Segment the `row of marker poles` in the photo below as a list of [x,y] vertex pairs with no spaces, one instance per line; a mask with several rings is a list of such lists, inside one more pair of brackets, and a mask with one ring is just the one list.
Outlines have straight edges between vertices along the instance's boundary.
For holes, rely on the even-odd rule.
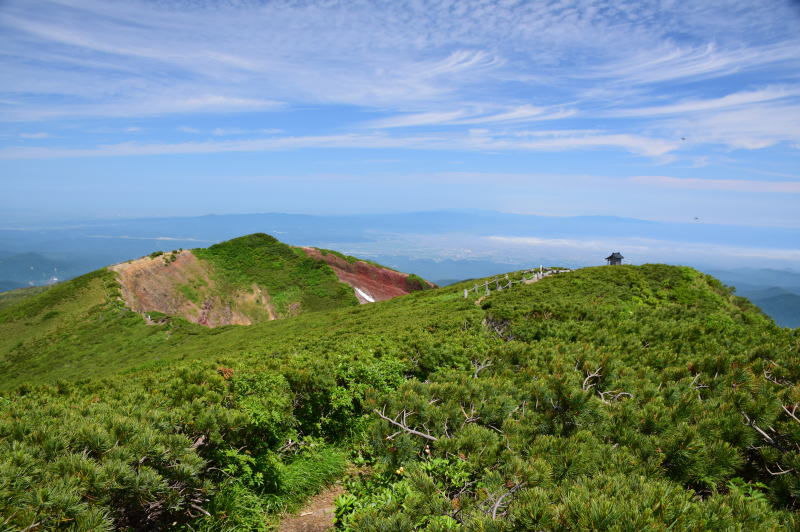
[[[505,288],[510,288],[515,282],[509,279],[508,274],[505,274],[504,277],[507,282],[505,286],[500,286],[500,279],[496,278],[491,281],[485,281],[484,286],[485,291],[485,295],[490,295],[489,283],[494,282],[496,286],[496,290],[501,290]],[[464,289],[464,298],[468,298],[470,291],[474,291],[477,295],[478,291],[478,286],[479,285],[475,284],[472,289]],[[543,275],[543,266],[540,265],[540,273],[535,277],[541,278]],[[523,281],[525,279],[523,273],[522,277]]]
[[[525,280],[525,273],[523,273],[521,280],[517,281],[510,280],[507,273],[504,277],[508,281],[505,286],[500,286],[500,278],[496,278],[489,281],[484,282],[485,295],[489,295],[491,291],[489,285],[490,283],[494,282],[496,287],[495,289],[499,291],[505,288],[510,288],[515,283],[523,282]],[[541,264],[538,273],[533,270],[527,270],[534,272],[534,276],[527,280],[535,279],[540,280],[546,275]],[[478,291],[478,286],[476,283],[472,289],[464,289],[464,298],[468,298],[469,292],[474,291],[477,295]],[[552,270],[547,273],[562,273],[570,270]]]

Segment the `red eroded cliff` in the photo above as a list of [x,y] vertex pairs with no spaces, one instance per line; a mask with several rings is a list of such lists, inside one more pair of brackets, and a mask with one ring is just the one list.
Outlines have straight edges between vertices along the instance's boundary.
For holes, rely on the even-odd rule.
[[[409,274],[399,272],[360,260],[350,261],[336,254],[311,247],[300,248],[311,258],[326,262],[335,272],[339,280],[353,287],[355,294],[361,304],[386,300],[421,289],[413,279],[409,280]],[[424,281],[428,288],[434,288],[434,284]]]

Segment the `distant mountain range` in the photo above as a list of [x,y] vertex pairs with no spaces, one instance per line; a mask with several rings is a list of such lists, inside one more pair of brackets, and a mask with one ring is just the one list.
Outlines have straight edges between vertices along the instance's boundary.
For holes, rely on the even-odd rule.
[[782,270],[768,269],[741,268],[734,270],[713,270],[706,272],[720,279],[724,283],[735,287],[737,295],[744,296],[758,306],[781,326],[795,328],[800,327],[800,273]]
[[[782,325],[796,327],[800,310],[800,272],[800,263],[793,259],[800,236],[799,229],[658,222],[609,216],[552,217],[481,211],[436,211],[379,215],[321,216],[277,213],[164,218],[78,221],[47,227],[0,227],[0,291],[71,278],[94,269],[158,251],[204,247],[243,234],[266,232],[291,245],[344,250],[347,254],[370,258],[397,270],[413,272],[440,285],[540,265],[579,267],[603,264],[602,258],[612,251],[622,251],[626,263],[639,264],[653,262],[689,265],[705,271],[736,287],[738,294],[749,298]],[[772,269],[758,267],[765,261],[757,258],[762,248]]]
[[0,250],[0,291],[4,291],[36,285],[41,285],[71,278],[87,271],[91,264],[67,260],[55,260],[37,252],[27,252],[11,254]]

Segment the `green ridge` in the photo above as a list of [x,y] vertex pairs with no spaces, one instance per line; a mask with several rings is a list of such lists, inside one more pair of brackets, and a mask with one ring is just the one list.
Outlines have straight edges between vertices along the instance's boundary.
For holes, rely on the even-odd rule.
[[249,290],[253,283],[266,287],[271,297],[271,301],[280,318],[308,311],[326,310],[342,306],[359,304],[350,287],[339,281],[331,268],[325,263],[308,258],[302,251],[282,243],[269,235],[259,233],[234,239],[203,249],[192,250],[196,257],[210,262],[219,276],[218,282],[223,293],[231,293],[237,290]]
[[30,286],[32,287],[20,288],[4,292],[0,292],[0,310],[47,290],[50,286]]

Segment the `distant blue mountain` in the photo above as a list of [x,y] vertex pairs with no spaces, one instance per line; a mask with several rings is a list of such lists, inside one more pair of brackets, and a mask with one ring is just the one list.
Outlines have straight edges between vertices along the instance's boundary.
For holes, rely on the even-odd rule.
[[800,327],[800,273],[791,271],[766,268],[740,268],[731,270],[711,270],[707,271],[727,285],[735,287],[737,295],[745,297],[759,307],[779,325],[793,328]]
[[[488,255],[469,257],[469,253],[455,253],[453,258],[434,257],[413,249],[417,238],[440,234],[444,243],[449,235],[461,235],[459,242],[469,242],[472,237],[531,237],[556,241],[624,241],[632,243],[655,241],[680,243],[794,250],[800,240],[800,229],[659,222],[611,216],[554,217],[512,214],[480,210],[450,210],[391,214],[322,216],[278,213],[77,221],[46,227],[25,226],[0,228],[0,290],[45,282],[55,273],[62,280],[104,266],[144,255],[153,251],[200,247],[254,232],[270,233],[289,244],[330,247],[355,253],[357,249],[374,249],[368,257],[400,270],[414,272],[438,283],[490,275],[543,263],[575,267],[602,263],[602,257],[617,249],[576,251],[573,243],[571,258],[562,259],[554,252],[531,252],[525,259]],[[796,308],[792,295],[800,296],[800,273],[781,269],[730,268],[719,264],[699,264],[689,252],[671,262],[698,266],[738,289],[738,294],[748,297],[782,324],[791,323]],[[655,260],[640,252],[637,258],[640,262]],[[662,255],[660,261],[668,261],[671,255]]]
[[800,295],[788,293],[752,300],[754,304],[758,306],[778,324],[784,327],[796,328],[800,326]]
[[[0,229],[0,251],[15,252],[49,250],[54,253],[73,250],[76,241],[92,249],[110,252],[137,247],[133,242],[120,241],[119,236],[132,240],[147,238],[150,250],[155,237],[174,239],[164,242],[162,248],[170,245],[197,246],[255,232],[275,233],[289,243],[306,243],[338,241],[356,242],[374,241],[379,233],[459,233],[480,236],[534,236],[542,238],[567,238],[616,237],[673,240],[686,242],[793,249],[800,240],[800,229],[658,222],[608,216],[551,217],[502,213],[491,211],[433,211],[399,214],[322,216],[272,213],[189,217],[133,219],[66,223],[56,227]],[[112,243],[108,237],[116,237]]]
[[0,292],[4,292],[21,288],[28,286],[27,284],[21,283],[14,281],[0,280]]
[[3,253],[0,257],[0,279],[6,290],[50,282],[53,278],[64,279],[73,277],[86,271],[86,264],[61,260],[54,260],[34,251],[14,254]]

